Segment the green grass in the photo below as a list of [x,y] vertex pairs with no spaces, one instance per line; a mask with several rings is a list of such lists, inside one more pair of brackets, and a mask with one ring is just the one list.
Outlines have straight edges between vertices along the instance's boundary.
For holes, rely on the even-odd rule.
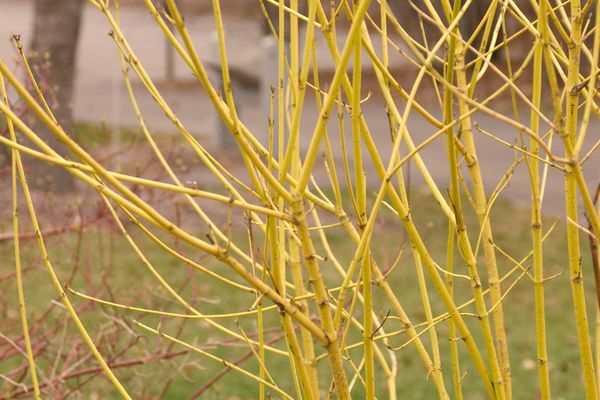
[[[51,258],[63,281],[75,270],[70,286],[83,292],[125,304],[182,313],[186,312],[158,284],[115,228],[102,224],[86,230],[80,235],[73,233],[49,239]],[[558,398],[583,398],[566,258],[565,229],[561,222],[545,242],[546,276],[562,273],[546,283],[547,320],[550,366],[553,393]],[[160,348],[169,348],[169,343],[133,326],[130,320],[137,319],[151,326],[161,323],[161,330],[190,343],[205,344],[222,340],[224,335],[209,328],[205,322],[173,320],[93,304],[81,317],[94,338],[103,332],[100,347],[104,354],[122,354],[118,359],[134,359]],[[135,398],[186,399],[224,366],[195,353],[165,361],[118,369],[117,374]],[[515,399],[535,399],[537,391],[533,282],[525,275],[505,298],[504,307],[512,367]],[[163,252],[129,225],[129,230],[155,266],[179,293],[202,312],[207,314],[247,310],[255,300],[251,295],[234,293],[228,287],[194,271]],[[390,282],[414,324],[424,321],[412,259],[401,225],[390,211],[384,210],[381,215],[372,246],[374,257],[383,268],[389,265],[404,245],[404,254],[401,263],[390,276]],[[528,211],[500,202],[496,206],[492,215],[496,244],[517,260],[526,255],[530,248]],[[416,189],[413,193],[413,216],[435,258],[441,265],[444,261],[447,225],[434,200]],[[24,244],[24,265],[31,264],[35,267],[26,274],[26,292],[31,321],[41,315],[57,297],[40,262],[34,241]],[[397,385],[400,399],[410,392],[412,398],[435,398],[436,394],[412,346],[397,352],[399,366]],[[231,371],[208,391],[204,399],[255,398],[258,393],[258,384]],[[1,299],[0,310],[3,316],[2,334],[14,338],[20,336],[14,279],[0,281]],[[55,354],[66,349],[65,344],[79,339],[72,326],[68,325],[50,339],[48,354],[38,358],[40,369],[47,372],[54,364],[60,372],[66,361]],[[463,346],[461,364],[465,376],[464,393],[468,399],[485,398],[483,388]],[[294,393],[287,358],[271,354],[266,361],[277,383],[290,394]],[[343,266],[347,266],[355,248],[338,227],[328,230],[328,240]],[[447,325],[441,324],[438,331],[447,387],[451,392]],[[175,245],[190,257],[239,282],[226,268],[179,243]],[[253,332],[256,328],[254,316],[220,321],[235,332]],[[248,351],[247,346],[229,345],[215,346],[209,351],[231,361]],[[104,398],[112,392],[107,381],[96,377],[81,390],[87,398],[94,392]],[[582,238],[589,307],[593,311],[593,282],[589,267],[587,238]],[[59,306],[53,306],[51,314],[42,324],[47,331],[67,317]],[[3,275],[12,271],[13,261],[10,242],[2,245]],[[389,308],[379,289],[375,288],[375,310],[385,316]],[[469,283],[458,281],[455,297],[466,300],[471,298]],[[322,263],[327,282],[331,284],[338,279],[329,260]],[[6,373],[23,359],[16,358],[0,361],[0,373]],[[437,315],[445,310],[428,281],[434,311]],[[498,255],[500,274],[504,275],[513,266],[503,255]],[[278,313],[270,312],[265,315],[267,327],[278,327]],[[467,215],[470,237],[476,237],[476,221],[473,215]],[[256,373],[259,364],[251,357],[241,365]],[[247,248],[247,236],[239,231],[233,239],[241,246]],[[466,274],[460,255],[455,254],[455,271]],[[470,318],[467,323],[480,341],[478,321]],[[389,319],[384,326],[388,332],[401,327],[397,321]],[[327,362],[321,362],[322,387],[328,378]],[[378,373],[379,398],[386,398],[382,376]],[[391,340],[393,347],[402,344],[407,336],[401,335]],[[75,378],[64,385],[74,387],[84,381]],[[348,342],[358,341],[360,333],[354,330]],[[361,398],[361,389],[358,384],[353,393],[354,398]],[[504,291],[516,277],[517,272],[503,286]],[[77,354],[86,355],[85,347],[79,346]],[[75,304],[83,305],[82,299],[71,297]],[[39,340],[41,333],[34,331],[32,340]],[[173,379],[165,393],[161,392],[169,379]],[[350,353],[356,363],[360,351]],[[4,382],[0,394],[11,386]],[[546,230],[553,221],[547,219],[545,223]],[[428,346],[428,335],[421,337]],[[274,345],[283,349],[283,341]],[[182,349],[174,344],[172,351]],[[596,316],[590,315],[590,325]],[[7,224],[2,231],[11,229]]]
[[115,142],[115,137],[119,140],[118,144],[128,144],[139,140],[142,134],[139,128],[135,129],[131,128],[119,128],[117,133],[105,123],[76,122],[74,128],[74,136],[78,143],[85,147],[105,145]]

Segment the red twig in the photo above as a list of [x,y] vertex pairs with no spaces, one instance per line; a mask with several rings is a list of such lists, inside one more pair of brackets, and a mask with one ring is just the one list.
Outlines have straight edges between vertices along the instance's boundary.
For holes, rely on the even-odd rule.
[[[85,221],[77,223],[73,223],[62,227],[49,229],[42,232],[42,236],[45,237],[60,235],[61,234],[79,230],[95,223],[101,220],[105,217],[104,213],[100,213],[95,216]],[[35,232],[24,232],[19,234],[19,240],[29,240],[34,239],[37,237]],[[0,243],[14,240],[14,234],[11,232],[4,233],[0,233]]]
[[[182,350],[177,352],[165,353],[161,353],[141,358],[138,358],[124,361],[110,362],[108,364],[111,369],[121,368],[150,363],[156,361],[169,359],[188,353],[190,350]],[[102,368],[99,366],[95,366],[71,372],[67,374],[57,376],[56,380],[61,381],[72,379],[92,374],[98,374],[102,372]],[[29,388],[15,392],[3,397],[0,397],[0,400],[7,400],[29,394],[33,392],[33,387],[27,387]],[[40,389],[51,385],[54,381],[47,381],[39,384]]]

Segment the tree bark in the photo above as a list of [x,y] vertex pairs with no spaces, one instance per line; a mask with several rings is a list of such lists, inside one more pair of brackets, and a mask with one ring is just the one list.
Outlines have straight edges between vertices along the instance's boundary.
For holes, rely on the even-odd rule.
[[[47,101],[59,123],[67,133],[71,133],[73,129],[72,102],[74,81],[76,69],[76,52],[84,0],[36,0],[34,6],[33,32],[30,44],[29,60]],[[67,171],[61,168],[35,167],[32,170],[35,186],[42,186],[54,191],[61,191],[74,189],[74,180]],[[35,126],[37,131],[48,144],[64,155],[68,154],[66,150],[46,127],[39,123]]]

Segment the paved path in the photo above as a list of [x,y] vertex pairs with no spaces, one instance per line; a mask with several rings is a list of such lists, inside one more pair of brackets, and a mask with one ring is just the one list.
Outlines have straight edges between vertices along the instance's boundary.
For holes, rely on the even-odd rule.
[[[77,120],[108,123],[113,126],[135,126],[137,122],[127,98],[121,80],[117,52],[114,44],[108,35],[109,27],[103,15],[89,5],[85,9],[77,62],[77,76],[75,88],[74,113]],[[177,84],[164,84],[165,59],[164,54],[165,45],[163,36],[145,9],[123,8],[121,17],[125,33],[132,47],[152,78],[158,82],[164,96],[188,130],[201,139],[209,147],[214,145],[218,128],[209,101],[181,62],[176,63]],[[260,75],[265,70],[257,51],[261,46],[259,27],[255,24],[237,20],[226,22],[230,58],[232,62]],[[32,12],[32,2],[27,0],[0,0],[0,14],[4,17],[0,29],[0,57],[9,63],[16,58],[8,39],[13,32],[21,34],[25,43],[29,40]],[[486,183],[489,190],[495,186],[515,157],[515,152],[480,134],[477,144]],[[264,142],[267,136],[267,116],[257,90],[240,88],[237,93],[243,122]],[[214,27],[211,16],[198,16],[187,19],[189,30],[197,45],[199,53],[209,62],[215,62]],[[389,154],[389,136],[386,116],[380,101],[372,99],[363,104],[363,110],[373,134],[386,160]],[[432,175],[442,188],[448,185],[447,161],[444,155],[444,143],[442,138],[423,150],[422,155]],[[153,131],[170,132],[174,128],[138,83],[136,90],[145,118]],[[550,171],[545,200],[545,211],[560,215],[564,194],[561,174]],[[506,192],[509,197],[526,205],[529,198],[528,177],[525,166],[521,165],[517,170]],[[482,128],[514,144],[517,136],[516,130],[489,117],[477,114],[474,118]],[[410,115],[409,126],[415,142],[419,143],[436,130],[416,115]],[[314,124],[316,107],[312,98],[307,102],[301,131],[304,145],[308,142]],[[600,178],[600,155],[595,155],[585,165],[586,176],[593,188]],[[600,123],[594,117],[588,136],[587,148],[600,137]],[[333,147],[339,149],[336,121],[332,117],[331,128]],[[422,182],[416,168],[412,168],[413,182]],[[368,168],[368,178],[373,183],[378,182]],[[325,53],[324,45],[318,42],[319,52]],[[351,129],[346,122],[347,133]]]

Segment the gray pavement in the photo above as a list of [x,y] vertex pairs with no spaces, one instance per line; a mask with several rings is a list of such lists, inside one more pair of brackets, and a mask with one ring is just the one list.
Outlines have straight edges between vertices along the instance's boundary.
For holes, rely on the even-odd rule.
[[[85,9],[78,54],[74,104],[75,120],[106,123],[110,126],[137,126],[137,121],[127,97],[121,78],[117,49],[108,34],[110,29],[105,17],[89,4]],[[162,94],[188,130],[197,137],[209,148],[215,148],[219,129],[209,101],[183,63],[177,59],[175,68],[176,82],[165,83],[165,42],[162,33],[145,10],[141,8],[123,8],[121,12],[122,26],[132,48],[153,79],[157,81]],[[228,50],[231,63],[264,78],[267,67],[261,53],[260,28],[257,24],[238,20],[226,21]],[[0,0],[0,14],[4,17],[0,29],[0,58],[8,62],[16,58],[8,38],[14,33],[21,34],[25,43],[29,40],[32,15],[32,2],[27,0]],[[477,135],[477,146],[488,193],[495,187],[515,158],[515,152],[482,135]],[[242,120],[264,144],[268,134],[265,90],[241,87],[235,88]],[[187,19],[188,28],[202,57],[209,64],[217,62],[217,55],[214,45],[214,24],[211,16],[194,16]],[[386,163],[389,156],[390,141],[386,114],[380,100],[373,98],[363,103],[363,112]],[[448,170],[443,136],[423,150],[422,156],[436,182],[444,189],[448,184]],[[175,129],[140,84],[136,82],[135,90],[145,118],[152,132],[171,132]],[[564,194],[561,174],[550,169],[543,208],[548,213],[560,215]],[[525,206],[529,200],[529,180],[526,168],[523,163],[517,168],[505,194]],[[516,130],[486,115],[476,114],[473,119],[484,129],[495,134],[511,143],[515,143],[518,136]],[[415,142],[420,143],[437,130],[413,112],[407,124]],[[315,122],[316,108],[313,97],[309,92],[303,116],[301,134],[304,147],[308,142]],[[586,162],[585,171],[590,187],[594,188],[600,177],[600,155],[594,155]],[[586,149],[600,138],[600,122],[593,116]],[[340,145],[336,118],[331,118],[330,127],[333,149],[339,153]],[[379,182],[368,164],[367,177],[372,184]],[[412,182],[423,183],[418,171],[412,167]],[[327,55],[323,40],[317,42],[319,54]],[[400,58],[396,55],[391,61],[401,68]],[[345,129],[350,132],[349,119],[346,115]],[[202,174],[198,171],[197,179],[202,180]]]

